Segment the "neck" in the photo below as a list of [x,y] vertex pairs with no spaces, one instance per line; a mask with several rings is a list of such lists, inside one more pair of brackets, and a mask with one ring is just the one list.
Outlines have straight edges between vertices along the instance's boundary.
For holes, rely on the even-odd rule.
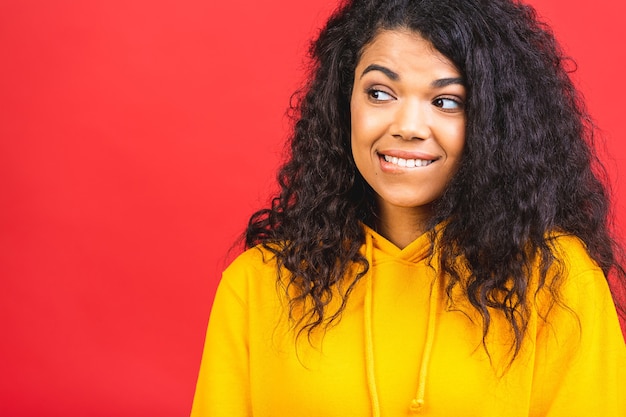
[[390,206],[384,203],[379,205],[378,216],[376,223],[376,231],[399,248],[403,249],[425,232],[429,220],[431,216],[429,209],[424,207],[414,208],[410,208]]

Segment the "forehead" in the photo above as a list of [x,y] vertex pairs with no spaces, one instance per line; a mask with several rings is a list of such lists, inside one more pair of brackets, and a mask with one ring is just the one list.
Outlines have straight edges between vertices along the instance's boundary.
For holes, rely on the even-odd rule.
[[380,30],[362,50],[356,69],[357,71],[364,66],[374,63],[392,66],[399,69],[403,68],[408,71],[413,67],[417,66],[424,67],[437,67],[441,70],[457,76],[459,72],[452,61],[439,52],[429,41],[424,38],[417,32],[406,29],[399,29],[395,30]]

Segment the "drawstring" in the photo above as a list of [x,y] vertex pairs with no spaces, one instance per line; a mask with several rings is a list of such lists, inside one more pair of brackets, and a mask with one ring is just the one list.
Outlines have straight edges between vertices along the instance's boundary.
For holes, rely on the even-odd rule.
[[419,374],[418,389],[417,388],[416,398],[412,400],[409,409],[414,413],[421,413],[425,400],[425,394],[426,382],[431,354],[434,343],[437,312],[436,312],[439,295],[439,290],[436,276],[432,285],[433,287],[430,296],[426,341],[422,358]]
[[372,327],[372,303],[373,281],[372,266],[373,260],[373,244],[371,235],[366,232],[366,258],[370,265],[366,275],[366,288],[364,308],[365,332],[365,340],[366,344],[365,348],[367,381],[369,390],[373,417],[380,417],[380,406],[376,384],[374,362],[373,340]]
[[[373,314],[372,310],[373,300],[373,237],[370,233],[366,233],[366,258],[370,265],[365,277],[366,289],[364,303],[364,323],[366,374],[372,409],[372,417],[381,417],[380,403],[376,384],[374,360],[373,331]],[[426,340],[419,372],[418,386],[416,396],[410,403],[409,408],[412,413],[420,413],[423,409],[425,401],[425,391],[430,360],[435,338],[437,311],[440,293],[437,276],[435,276],[432,284],[429,304]]]

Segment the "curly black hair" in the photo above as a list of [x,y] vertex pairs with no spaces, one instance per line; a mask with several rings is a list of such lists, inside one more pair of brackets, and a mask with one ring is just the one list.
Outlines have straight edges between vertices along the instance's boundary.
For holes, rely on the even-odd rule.
[[[312,66],[309,80],[292,110],[295,112],[295,126],[290,140],[290,155],[277,176],[281,193],[272,200],[271,207],[257,212],[250,218],[244,241],[249,248],[260,244],[275,254],[279,266],[290,272],[284,288],[291,302],[291,318],[296,319],[301,332],[332,324],[339,319],[350,293],[370,266],[359,251],[365,240],[362,223],[371,225],[377,215],[373,192],[356,169],[350,147],[350,99],[354,72],[363,50],[381,30],[408,29],[430,41],[435,48],[454,63],[466,82],[466,147],[457,173],[436,202],[429,228],[442,225],[436,239],[441,254],[439,266],[449,277],[448,296],[455,286],[460,286],[473,306],[483,318],[483,336],[487,335],[494,311],[500,311],[507,319],[514,334],[512,349],[516,355],[523,339],[528,320],[528,307],[535,295],[529,286],[529,270],[539,264],[539,287],[546,287],[558,304],[559,277],[548,280],[548,270],[559,268],[550,237],[555,232],[577,236],[606,275],[617,274],[623,282],[624,273],[617,254],[621,253],[612,236],[606,174],[594,151],[594,126],[567,72],[569,60],[558,45],[550,29],[539,21],[533,8],[515,0],[346,0],[335,12],[310,48]],[[341,308],[328,312],[334,289],[340,288]],[[304,316],[293,317],[294,307],[303,304],[310,307]]]

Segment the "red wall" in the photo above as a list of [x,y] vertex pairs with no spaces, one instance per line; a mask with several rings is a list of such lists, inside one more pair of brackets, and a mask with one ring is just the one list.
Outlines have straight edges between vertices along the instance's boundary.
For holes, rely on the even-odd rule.
[[[0,416],[185,416],[189,412],[211,300],[230,247],[252,212],[267,200],[289,122],[284,116],[290,94],[301,81],[302,59],[308,41],[335,4],[335,0],[214,1],[210,0],[4,0],[0,5],[0,280]],[[613,161],[608,165],[613,179],[626,176],[623,166],[626,131],[623,120],[625,50],[620,45],[626,34],[617,1],[604,2],[601,9],[581,0],[536,0],[532,2],[551,23],[580,68],[576,75],[592,112],[604,132]],[[616,207],[621,220],[625,219],[621,204]],[[623,203],[624,188],[615,187]]]

